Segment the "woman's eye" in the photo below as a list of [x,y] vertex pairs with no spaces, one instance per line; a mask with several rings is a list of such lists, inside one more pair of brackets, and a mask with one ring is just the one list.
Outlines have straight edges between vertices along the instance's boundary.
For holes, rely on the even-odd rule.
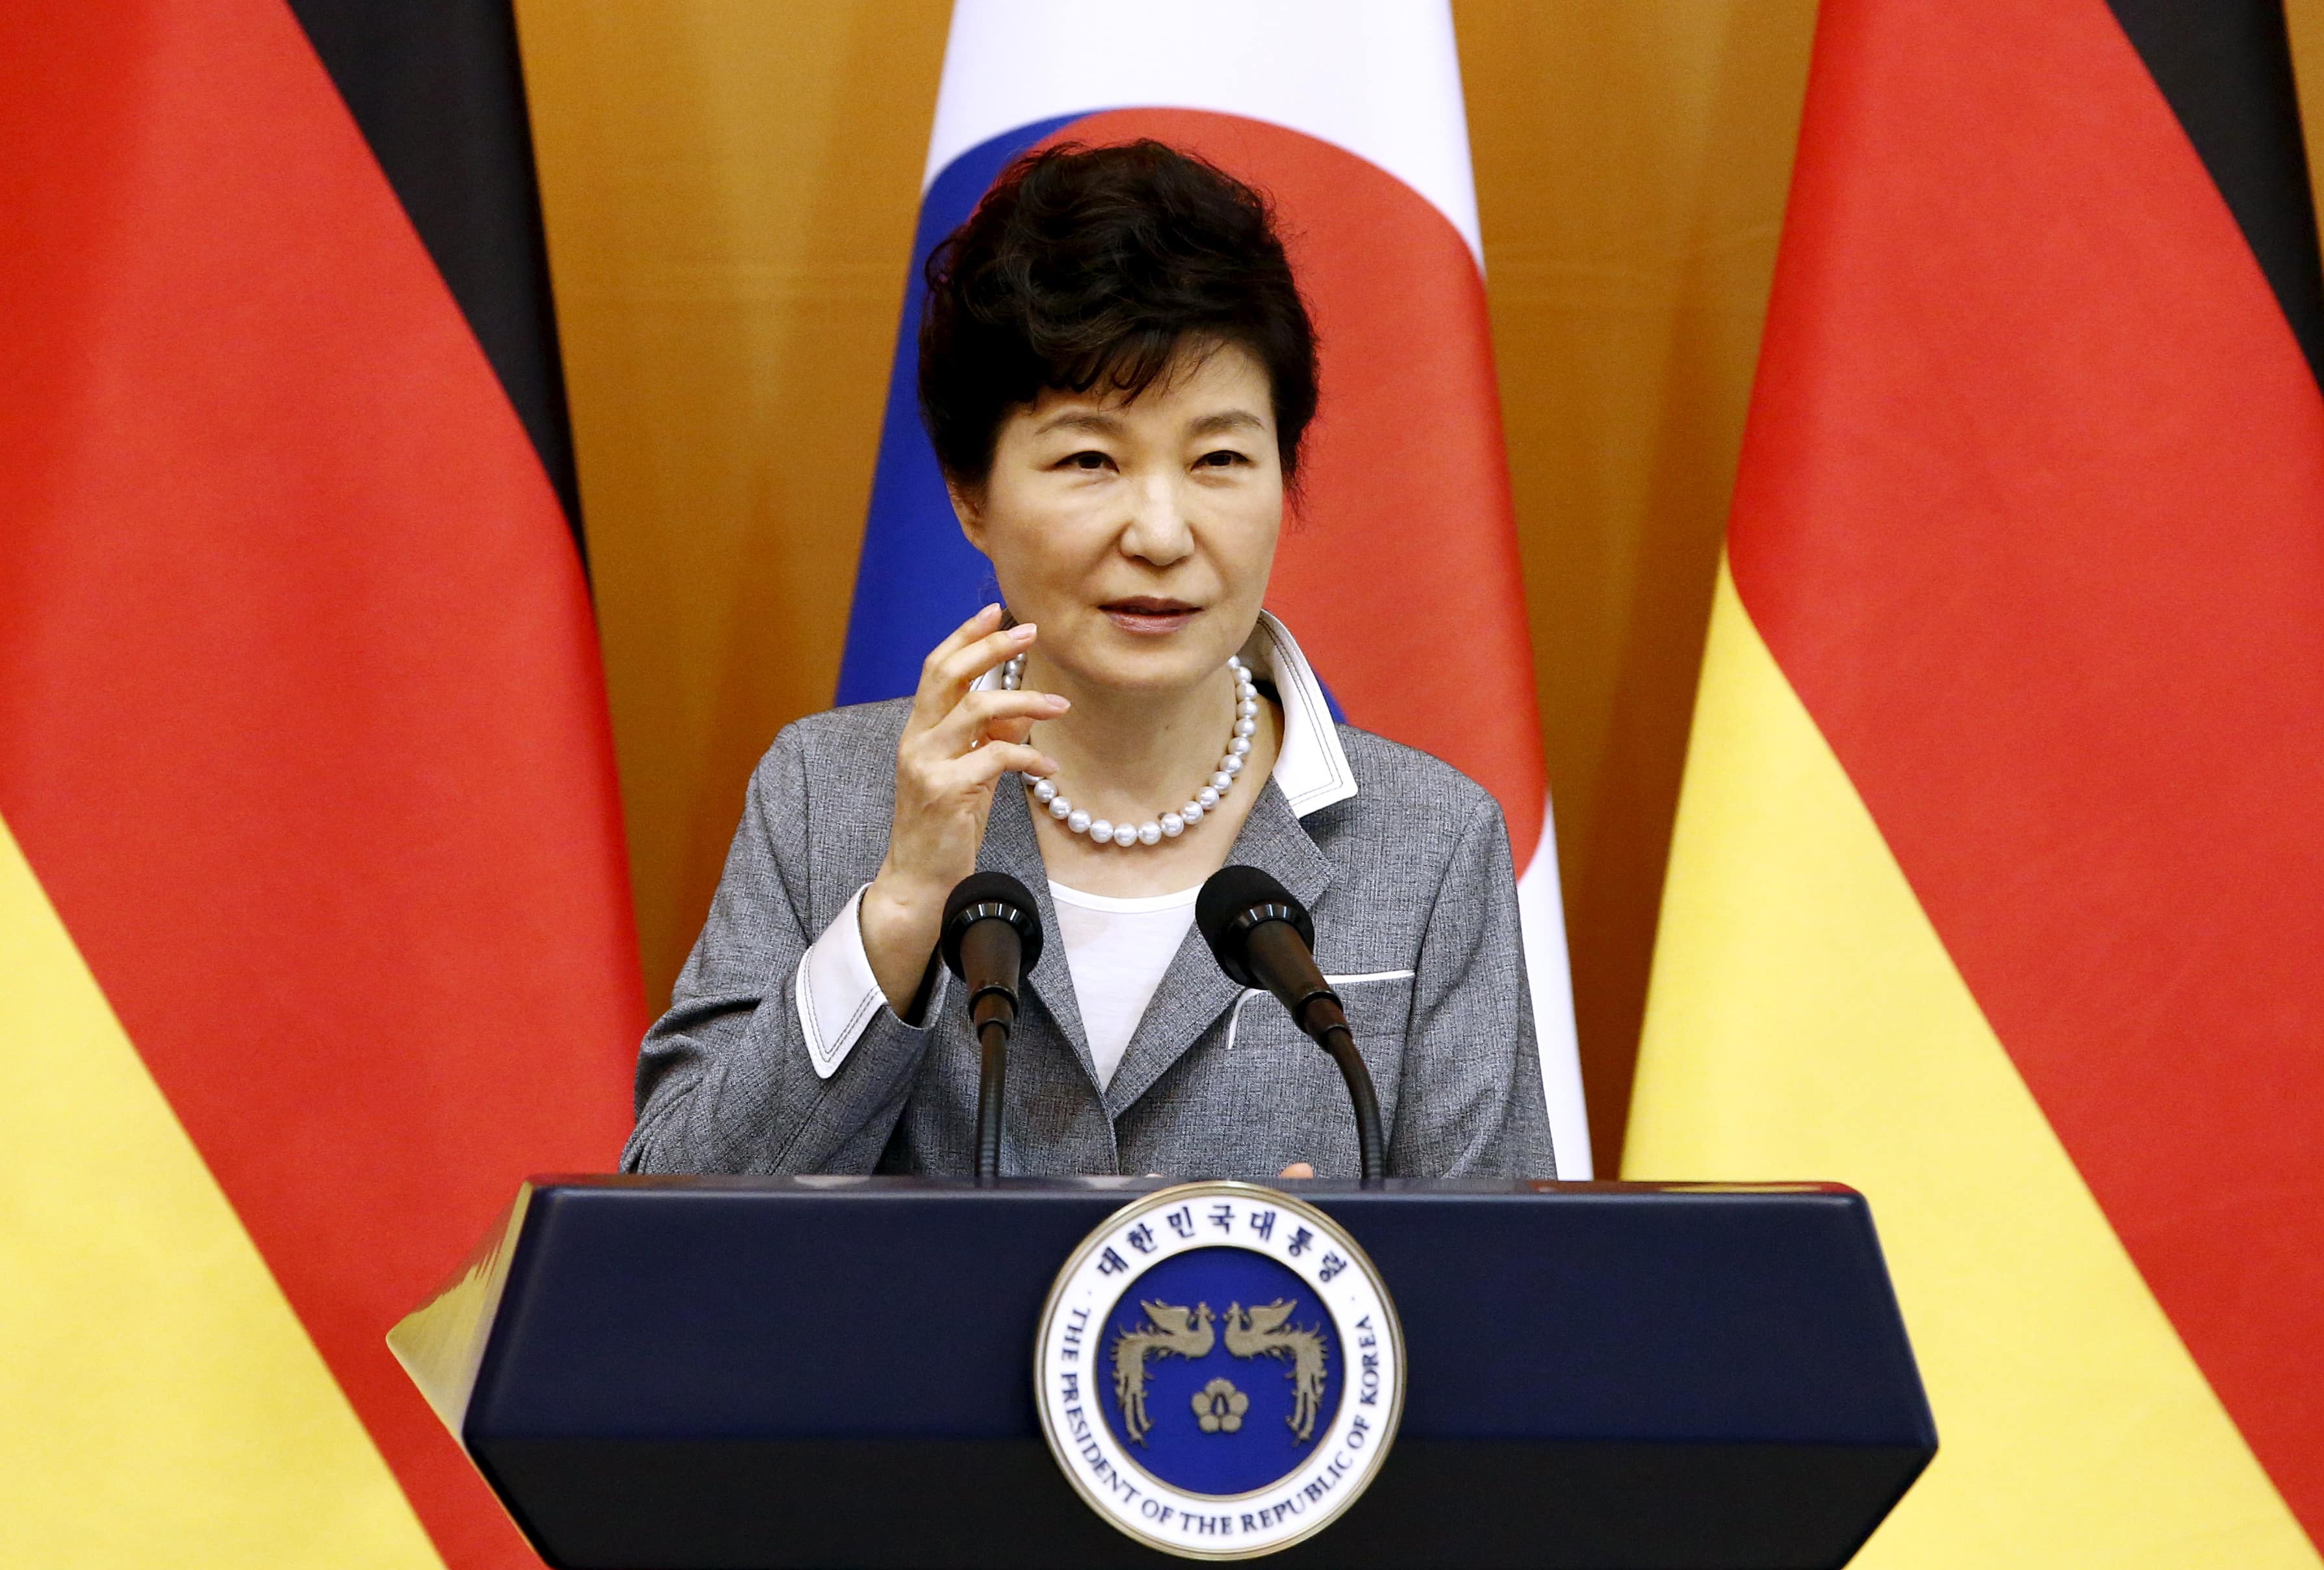
[[1250,460],[1242,453],[1230,449],[1220,449],[1204,455],[1198,462],[1198,466],[1225,467],[1248,464]]
[[1111,466],[1111,460],[1108,455],[1096,450],[1084,450],[1071,455],[1064,460],[1063,466],[1085,471],[1097,471]]

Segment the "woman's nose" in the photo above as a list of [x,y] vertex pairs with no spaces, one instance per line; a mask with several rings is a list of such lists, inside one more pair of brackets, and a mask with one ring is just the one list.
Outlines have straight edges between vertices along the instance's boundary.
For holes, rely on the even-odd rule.
[[1136,487],[1131,515],[1122,534],[1121,546],[1124,553],[1158,567],[1167,567],[1188,554],[1192,548],[1192,536],[1183,496],[1169,476],[1157,476],[1146,479]]

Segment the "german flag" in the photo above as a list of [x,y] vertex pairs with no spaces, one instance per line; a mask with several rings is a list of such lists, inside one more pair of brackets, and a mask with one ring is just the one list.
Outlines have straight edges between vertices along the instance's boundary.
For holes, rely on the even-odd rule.
[[388,1355],[383,1333],[455,1264],[530,1170],[608,1166],[627,1126],[626,1084],[642,1011],[620,818],[511,16],[504,0],[112,0],[7,7],[0,22],[0,1057],[9,1140],[0,1196],[0,1561],[29,1565],[510,1565],[537,1563]]
[[1815,1175],[1854,1182],[1873,1200],[1944,1439],[1944,1452],[1859,1560],[1869,1566],[2312,1566],[2324,1529],[2324,294],[2282,12],[2261,0],[1826,0],[1675,834],[1625,1171],[1653,1178]]

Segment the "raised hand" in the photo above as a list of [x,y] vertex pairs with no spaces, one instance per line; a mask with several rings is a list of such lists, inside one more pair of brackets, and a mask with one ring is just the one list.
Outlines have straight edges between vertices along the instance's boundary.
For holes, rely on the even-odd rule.
[[985,606],[928,654],[898,752],[894,813],[886,858],[862,903],[861,929],[868,958],[890,1006],[901,1015],[908,1011],[937,940],[944,905],[954,885],[974,870],[999,776],[1011,771],[1038,778],[1053,774],[1057,765],[1027,743],[1032,724],[1065,714],[1069,703],[1063,697],[1029,690],[969,690],[977,678],[1033,645],[1038,629],[1027,623],[1002,629],[998,606]]

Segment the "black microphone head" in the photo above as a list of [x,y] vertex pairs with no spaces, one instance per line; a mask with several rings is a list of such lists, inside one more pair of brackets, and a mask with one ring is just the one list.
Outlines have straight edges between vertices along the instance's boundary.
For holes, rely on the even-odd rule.
[[963,937],[969,928],[979,920],[996,918],[1007,920],[1018,934],[1021,947],[1020,974],[1029,972],[1037,963],[1042,948],[1042,931],[1034,898],[1022,882],[1005,873],[987,870],[973,873],[957,885],[947,899],[938,947],[945,964],[954,976],[965,981],[961,953]]
[[1250,865],[1229,864],[1207,880],[1197,899],[1195,919],[1197,927],[1227,976],[1246,988],[1260,986],[1248,965],[1249,936],[1253,928],[1267,920],[1283,920],[1291,924],[1312,952],[1315,932],[1310,912],[1269,873]]

